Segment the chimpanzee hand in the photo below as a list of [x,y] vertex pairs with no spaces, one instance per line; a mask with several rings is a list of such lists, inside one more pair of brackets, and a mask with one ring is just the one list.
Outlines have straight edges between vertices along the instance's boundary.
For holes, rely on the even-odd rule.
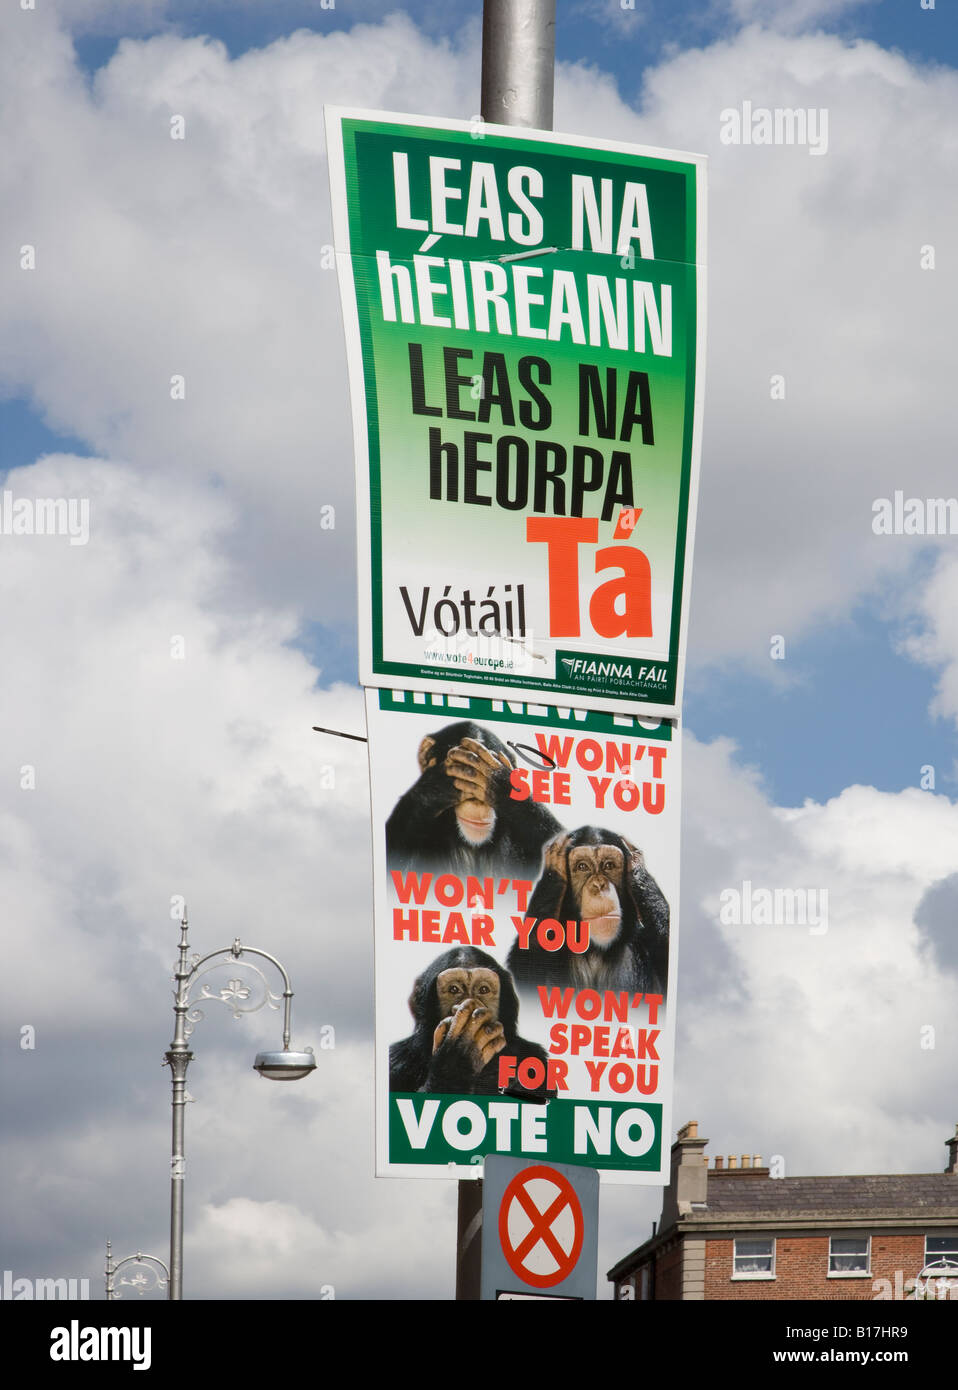
[[441,1021],[434,1031],[433,1042],[433,1062],[430,1068],[430,1089],[456,1089],[465,1078],[474,1079],[506,1045],[505,1030],[490,1009],[476,1003],[473,999],[465,999],[454,1011],[452,1016]]
[[445,770],[464,799],[469,799],[496,808],[501,797],[508,787],[513,765],[505,754],[494,754],[475,739],[466,738],[448,752],[445,762]]
[[571,835],[566,832],[561,832],[547,843],[544,849],[543,871],[552,870],[561,879],[563,883],[567,882],[567,851]]
[[629,855],[629,860],[626,866],[626,874],[632,873],[643,874],[646,872],[646,867],[643,853],[623,837],[620,837]]

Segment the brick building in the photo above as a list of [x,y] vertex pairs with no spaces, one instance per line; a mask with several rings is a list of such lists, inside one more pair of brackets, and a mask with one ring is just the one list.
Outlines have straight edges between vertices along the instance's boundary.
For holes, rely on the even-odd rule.
[[615,1283],[616,1297],[640,1300],[868,1300],[958,1296],[958,1132],[946,1142],[950,1159],[944,1172],[907,1175],[808,1177],[774,1177],[757,1154],[715,1159],[711,1168],[695,1121],[681,1128],[671,1152],[671,1181],[665,1192],[661,1218],[651,1238],[616,1264],[607,1276]]

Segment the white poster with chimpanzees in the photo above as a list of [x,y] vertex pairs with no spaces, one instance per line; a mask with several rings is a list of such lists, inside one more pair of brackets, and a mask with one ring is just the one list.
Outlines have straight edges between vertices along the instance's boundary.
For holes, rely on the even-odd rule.
[[651,1184],[667,1182],[673,1065],[679,876],[680,752],[678,725],[669,721],[473,696],[367,689],[375,886],[377,1173],[394,1175],[459,1176],[490,1152],[595,1167],[606,1180]]

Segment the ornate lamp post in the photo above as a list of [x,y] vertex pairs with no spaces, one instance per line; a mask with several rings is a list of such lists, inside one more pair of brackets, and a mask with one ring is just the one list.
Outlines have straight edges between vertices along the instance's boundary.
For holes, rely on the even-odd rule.
[[[147,1292],[168,1288],[169,1272],[165,1263],[157,1257],[140,1252],[123,1258],[117,1262],[112,1261],[111,1240],[106,1241],[106,1258],[105,1277],[107,1302],[123,1297],[116,1289],[116,1283],[130,1287],[141,1297]],[[126,1274],[115,1281],[114,1276],[126,1264],[141,1266],[135,1275]]]
[[[231,946],[204,956],[189,956],[187,915],[184,909],[175,979],[174,1007],[175,1027],[173,1040],[164,1060],[171,1069],[172,1086],[171,1233],[170,1245],[169,1300],[182,1300],[183,1214],[185,1167],[184,1120],[188,1096],[185,1086],[187,1067],[194,1056],[187,1044],[196,1022],[205,1017],[196,1000],[226,1003],[235,1018],[266,1006],[278,1010],[280,998],[284,1000],[283,1050],[258,1053],[253,1066],[262,1076],[276,1080],[294,1080],[307,1076],[316,1066],[312,1048],[301,1052],[290,1051],[290,1018],[292,993],[288,974],[277,959],[264,951],[242,946],[237,937]],[[190,1000],[193,986],[212,971],[234,962],[253,977],[252,987],[242,978],[229,979],[226,988],[215,991],[205,982],[194,1000]],[[283,979],[283,995],[272,994],[262,968],[245,958],[255,956],[271,963]]]
[[910,1297],[916,1300],[958,1299],[958,1260],[942,1254],[938,1259],[923,1266]]

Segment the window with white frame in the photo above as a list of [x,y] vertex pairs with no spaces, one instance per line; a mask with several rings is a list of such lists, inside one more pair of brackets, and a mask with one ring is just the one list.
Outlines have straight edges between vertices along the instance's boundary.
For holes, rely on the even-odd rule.
[[733,1267],[732,1278],[753,1279],[774,1278],[775,1244],[774,1238],[736,1238],[734,1242]]
[[938,1236],[925,1236],[925,1265],[934,1264],[954,1265],[958,1268],[958,1232],[954,1232],[948,1235]]
[[870,1237],[830,1237],[828,1276],[857,1275],[867,1275],[870,1271]]

